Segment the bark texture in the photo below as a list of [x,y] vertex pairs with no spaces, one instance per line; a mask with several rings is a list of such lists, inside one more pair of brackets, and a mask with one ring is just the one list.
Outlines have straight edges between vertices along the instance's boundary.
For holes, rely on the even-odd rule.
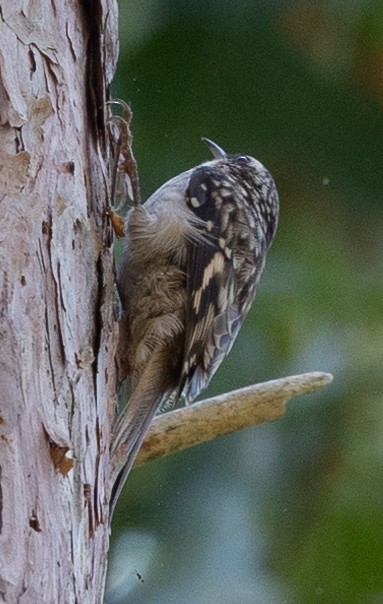
[[108,514],[109,429],[115,405],[115,323],[113,317],[113,282],[112,231],[107,209],[109,183],[105,104],[117,54],[117,8],[115,0],[72,1],[40,0],[2,0],[0,7],[0,601],[19,604],[102,603],[109,535]]

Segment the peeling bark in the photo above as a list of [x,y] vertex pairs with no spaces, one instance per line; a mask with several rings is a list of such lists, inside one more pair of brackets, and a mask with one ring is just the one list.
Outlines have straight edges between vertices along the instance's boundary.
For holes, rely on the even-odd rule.
[[11,603],[89,603],[102,602],[109,534],[107,502],[109,428],[115,405],[115,327],[112,304],[113,276],[112,230],[108,213],[109,177],[105,103],[117,56],[117,9],[115,0],[76,0],[72,2],[3,0],[0,7],[0,600]]

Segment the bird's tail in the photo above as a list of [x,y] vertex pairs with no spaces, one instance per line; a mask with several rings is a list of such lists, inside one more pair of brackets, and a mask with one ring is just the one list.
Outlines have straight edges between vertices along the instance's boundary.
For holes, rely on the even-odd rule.
[[152,421],[161,404],[166,396],[163,385],[163,377],[167,371],[164,366],[164,355],[162,351],[155,351],[141,375],[139,380],[130,397],[127,407],[121,412],[114,425],[111,452],[111,474],[112,488],[110,502],[110,518],[111,518],[119,496]]

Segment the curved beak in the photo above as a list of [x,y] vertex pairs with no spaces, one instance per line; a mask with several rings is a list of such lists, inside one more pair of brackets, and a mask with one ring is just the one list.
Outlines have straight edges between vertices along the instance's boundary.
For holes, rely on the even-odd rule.
[[214,142],[208,138],[202,137],[202,140],[206,143],[212,154],[214,158],[218,159],[222,159],[226,158],[226,152]]

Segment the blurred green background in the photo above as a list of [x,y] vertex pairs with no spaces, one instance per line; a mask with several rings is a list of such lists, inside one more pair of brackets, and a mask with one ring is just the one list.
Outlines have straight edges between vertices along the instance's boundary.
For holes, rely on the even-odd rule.
[[232,352],[215,377],[206,396],[259,381],[312,370],[333,372],[334,384],[321,393],[293,400],[281,420],[200,446],[133,472],[115,515],[106,602],[138,604],[383,603],[383,283],[383,203],[383,4],[374,0],[349,1],[253,0],[196,2],[192,0],[120,0],[121,53],[112,94],[130,101],[134,111],[135,151],[145,198],[167,179],[210,157],[199,137],[207,135],[228,151],[252,154],[268,166],[278,185],[281,201],[280,225],[254,305]]

